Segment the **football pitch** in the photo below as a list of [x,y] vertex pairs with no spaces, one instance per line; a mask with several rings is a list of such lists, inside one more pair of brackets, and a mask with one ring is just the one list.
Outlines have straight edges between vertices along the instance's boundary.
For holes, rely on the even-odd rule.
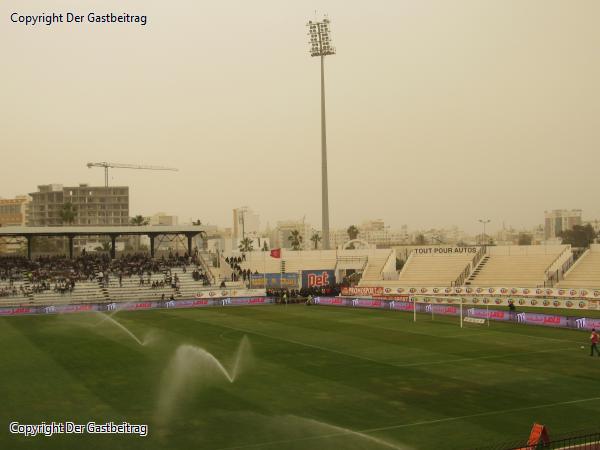
[[[411,313],[297,305],[127,312],[106,316],[100,313],[0,318],[0,394],[2,426],[0,445],[2,449],[314,449],[460,449],[481,447],[515,439],[526,440],[533,421],[547,425],[551,435],[596,428],[600,411],[600,357],[589,358],[588,332],[502,323],[460,329],[457,318],[421,315],[414,324]],[[61,434],[27,437],[9,433],[9,423],[37,424],[44,422],[148,424],[148,436],[104,434]]]

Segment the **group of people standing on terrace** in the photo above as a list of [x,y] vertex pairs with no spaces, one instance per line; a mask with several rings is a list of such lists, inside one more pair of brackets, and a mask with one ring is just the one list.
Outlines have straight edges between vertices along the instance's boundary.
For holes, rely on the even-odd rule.
[[231,281],[237,281],[241,280],[245,282],[249,282],[251,278],[252,273],[250,269],[242,269],[240,264],[246,260],[246,256],[243,252],[242,255],[235,257],[233,256],[224,258],[225,262],[229,265],[232,271]]

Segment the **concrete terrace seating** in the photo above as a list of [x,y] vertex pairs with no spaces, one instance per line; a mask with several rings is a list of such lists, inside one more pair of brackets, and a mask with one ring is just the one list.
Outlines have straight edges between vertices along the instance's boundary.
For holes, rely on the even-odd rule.
[[413,253],[401,271],[398,281],[394,284],[404,286],[450,286],[463,271],[469,262],[473,260],[474,254],[444,255],[417,255]]
[[[123,277],[122,284],[122,288],[119,284],[118,277],[112,276],[109,279],[109,284],[106,289],[111,301],[126,301],[159,300],[164,293],[166,300],[172,295],[176,298],[192,298],[196,294],[204,287],[202,281],[197,281],[193,279],[192,272],[195,266],[186,266],[186,273],[179,267],[171,269],[171,275],[179,277],[179,293],[169,284],[159,288],[152,288],[148,282],[148,276],[144,275],[144,285],[139,285],[139,276]],[[150,282],[164,280],[164,274],[152,274],[150,278]]]
[[80,281],[75,284],[73,292],[60,293],[52,290],[48,290],[43,292],[34,294],[33,296],[35,304],[49,304],[92,303],[104,302],[106,299],[97,282],[93,281]]
[[558,287],[563,288],[600,288],[600,245],[593,245],[591,249],[585,252],[566,274],[564,279],[558,283]]
[[[19,292],[17,296],[0,297],[0,306],[37,305],[79,304],[82,303],[94,303],[106,301],[105,297],[97,282],[84,281],[76,282],[73,292],[60,293],[53,290],[47,290],[26,296]],[[17,289],[22,285],[27,286],[28,284],[24,282],[14,282]],[[8,286],[8,283],[0,283],[0,287],[5,285]]]
[[207,286],[204,286],[202,281],[197,281],[193,279],[192,272],[194,268],[193,266],[186,266],[186,273],[184,273],[182,268],[176,268],[172,269],[173,277],[176,273],[179,279],[180,295],[181,298],[192,298],[203,289],[207,289]]
[[501,286],[532,287],[543,286],[546,279],[545,272],[557,258],[568,246],[554,245],[552,246],[524,246],[488,247],[487,255],[482,259],[480,269],[476,276],[469,280],[472,286]]
[[[180,288],[178,293],[169,285],[159,288],[153,288],[147,283],[148,277],[144,275],[144,285],[139,285],[139,276],[123,277],[122,286],[119,285],[118,276],[109,276],[109,285],[103,288],[97,281],[77,281],[73,292],[62,293],[49,290],[34,294],[30,297],[24,295],[20,292],[15,296],[0,297],[0,306],[33,305],[47,305],[74,304],[133,301],[159,300],[164,292],[166,300],[173,294],[176,298],[192,298],[204,288],[202,281],[194,280],[192,274],[193,266],[186,267],[186,273],[180,268],[173,268],[171,272],[173,276],[177,273]],[[164,274],[152,274],[150,281],[164,280]],[[26,286],[25,282],[15,282],[15,286],[18,290],[21,285]],[[8,282],[0,282],[0,287],[8,287]]]
[[[122,286],[119,285],[118,277],[113,276],[109,278],[109,282],[106,288],[110,301],[134,301],[159,300],[163,292],[168,300],[171,294],[175,295],[175,290],[170,285],[166,285],[162,288],[152,288],[147,282],[148,278],[145,274],[144,279],[145,285],[139,285],[139,276],[127,277],[123,277],[122,282]],[[164,280],[163,274],[153,274],[150,279],[151,281]]]
[[[21,304],[28,304],[30,301],[29,297],[23,295],[20,291],[20,287],[28,285],[22,281],[15,281],[14,286],[17,290],[17,295],[0,296],[0,306],[6,305]],[[4,288],[9,289],[10,285],[8,281],[0,281],[0,289]]]
[[[196,261],[183,267],[186,262],[185,258],[173,258],[153,260],[143,255],[132,255],[112,261],[102,256],[86,255],[71,260],[61,257],[47,257],[31,260],[21,257],[0,258],[0,294],[0,305],[8,306],[73,304],[160,299],[163,294],[168,298],[172,296],[191,298],[203,289],[206,279],[203,275],[204,270]],[[164,281],[165,275],[169,271],[178,277],[178,291],[169,285],[158,288],[152,288],[151,281]],[[99,280],[103,273],[107,274],[110,282],[106,287]],[[75,287],[61,291],[55,291],[56,286],[64,287],[69,286],[72,281]],[[5,295],[10,287],[9,277],[14,278],[15,293],[11,287],[9,294]],[[194,269],[199,270],[200,280],[194,280]],[[144,284],[140,284],[139,271],[144,273]],[[123,274],[122,285],[119,285],[119,273]],[[40,287],[51,287],[41,292]],[[148,272],[152,272],[148,283]],[[26,295],[20,291],[25,287]]]

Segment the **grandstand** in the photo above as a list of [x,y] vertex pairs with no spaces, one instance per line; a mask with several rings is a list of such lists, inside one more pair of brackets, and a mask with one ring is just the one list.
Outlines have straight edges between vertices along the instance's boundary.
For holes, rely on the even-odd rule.
[[465,269],[472,261],[474,257],[472,253],[453,255],[431,255],[427,254],[423,255],[419,255],[412,253],[400,274],[397,283],[399,286],[449,286],[453,284]]
[[600,288],[600,244],[592,244],[591,248],[584,253],[571,267],[564,275],[564,279],[558,283],[558,287],[565,288]]
[[175,298],[192,298],[209,284],[210,279],[199,260],[182,258],[162,259],[154,259],[138,256],[128,259],[108,260],[99,255],[83,257],[75,260],[56,258],[37,261],[29,261],[17,258],[0,260],[0,306],[79,304],[118,301],[158,300],[164,295],[164,299]]
[[[354,271],[363,274],[359,286],[413,287],[466,285],[491,287],[496,286],[527,287],[551,286],[573,262],[570,246],[556,245],[552,246],[501,246],[475,247],[459,251],[454,249],[435,247],[422,247],[413,250],[400,273],[395,270],[396,249],[371,249],[298,251],[282,250],[280,258],[272,258],[268,252],[248,252],[238,265],[252,273],[299,273],[305,271],[333,270],[338,281]],[[44,276],[32,279],[27,276],[34,266],[24,266],[19,273],[11,272],[12,285],[6,275],[6,269],[0,284],[0,305],[33,305],[122,301],[156,300],[162,298],[192,298],[206,287],[218,285],[225,281],[227,287],[247,287],[247,278],[232,280],[233,271],[223,257],[219,268],[207,265],[210,258],[197,255],[192,260],[180,257],[169,259],[155,259],[139,256],[128,259],[111,260],[92,257],[76,260],[71,267],[68,260],[54,260],[61,270],[48,271],[52,264],[38,268]],[[600,287],[600,245],[595,245],[568,270],[558,287],[572,287],[591,288]],[[71,289],[57,289],[57,280],[66,278],[74,280],[75,286]],[[53,285],[40,287],[39,280],[45,278]]]
[[[569,245],[550,245],[548,246],[498,246],[478,247],[464,253],[452,251],[443,253],[441,246],[421,247],[414,247],[399,275],[393,279],[388,278],[375,280],[364,277],[359,286],[383,286],[406,287],[463,285],[484,286],[506,286],[525,287],[552,286],[557,273],[570,264],[573,256]],[[594,275],[600,285],[600,271]],[[596,250],[600,256],[600,248]]]
[[479,259],[484,249],[477,247],[462,248],[458,247],[452,247],[450,253],[448,245],[439,245],[435,246],[409,246],[405,248],[397,248],[393,250],[395,260],[395,254],[410,253],[400,273],[393,271],[390,262],[386,262],[383,272],[383,278],[375,278],[368,276],[363,276],[359,286],[388,286],[392,287],[427,286],[449,286],[463,284],[466,274],[470,273],[472,267]]
[[549,245],[547,246],[493,246],[487,247],[486,254],[472,272],[465,284],[476,286],[507,286],[530,287],[547,286],[549,282],[549,276],[556,268],[561,266],[572,257],[570,246],[566,245]]

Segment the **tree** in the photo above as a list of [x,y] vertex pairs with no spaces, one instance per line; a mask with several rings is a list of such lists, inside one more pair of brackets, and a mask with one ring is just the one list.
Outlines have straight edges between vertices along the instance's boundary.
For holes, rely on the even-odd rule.
[[519,233],[518,238],[518,245],[531,245],[532,243],[533,238],[531,234],[525,233]]
[[143,226],[148,225],[150,221],[149,218],[147,218],[141,215],[136,215],[130,219],[130,224],[136,226]]
[[103,241],[100,246],[95,247],[94,251],[109,252],[111,249],[111,243],[108,241]]
[[347,229],[347,233],[348,235],[350,240],[353,240],[358,238],[359,232],[358,228],[354,225],[352,225]]
[[[134,226],[144,226],[148,225],[150,221],[149,218],[147,218],[141,215],[136,215],[130,219],[130,224]],[[140,251],[140,236],[136,235],[134,239],[135,247],[136,251]]]
[[298,230],[293,230],[288,238],[288,239],[291,243],[292,247],[292,251],[293,250],[297,251],[301,249],[303,238]]
[[314,249],[317,250],[318,246],[318,244],[322,239],[318,232],[314,232],[310,239],[314,244]]
[[403,266],[404,266],[405,262],[403,259],[397,258],[396,259],[396,271],[398,271],[402,270]]
[[67,202],[63,204],[60,213],[60,217],[63,223],[69,224],[73,224],[77,215],[77,210],[71,202]]
[[589,224],[584,226],[580,225],[575,225],[571,230],[567,230],[563,231],[560,235],[561,241],[562,239],[562,244],[569,244],[573,247],[578,248],[587,248],[593,242],[597,235],[592,226]]
[[421,233],[415,237],[415,244],[418,245],[424,245],[426,244],[426,240],[425,236]]
[[269,251],[269,247],[266,241],[263,241],[262,251]]
[[246,237],[240,241],[240,243],[238,247],[241,252],[250,252],[254,250],[253,248],[253,244],[252,239]]

